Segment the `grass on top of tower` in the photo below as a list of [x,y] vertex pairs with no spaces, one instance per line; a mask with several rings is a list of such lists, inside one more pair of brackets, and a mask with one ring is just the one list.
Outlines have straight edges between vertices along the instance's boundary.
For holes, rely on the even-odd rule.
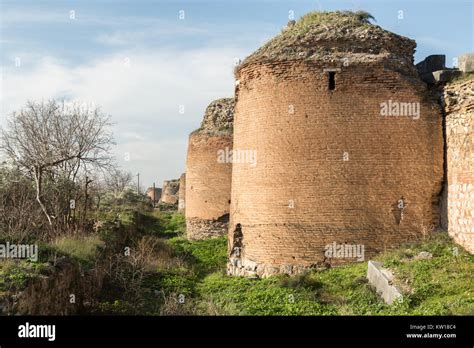
[[344,11],[326,12],[328,11],[321,12],[316,11],[307,13],[303,16],[295,23],[294,28],[299,29],[304,28],[315,25],[329,25],[333,26],[340,25],[347,25],[360,26],[366,24],[371,24],[370,20],[375,20],[375,18],[369,13],[365,11],[358,11],[354,12],[350,11]]
[[306,56],[318,56],[327,54],[326,49],[321,43],[324,42],[336,42],[356,40],[360,41],[362,37],[368,37],[367,32],[370,31],[371,36],[379,38],[381,42],[389,41],[393,34],[370,22],[374,17],[367,12],[363,11],[352,12],[350,11],[336,11],[334,12],[310,12],[300,18],[296,21],[291,21],[283,29],[281,33],[271,39],[249,56],[239,65],[235,67],[235,73],[243,67],[254,62],[277,59],[297,59],[306,58]]

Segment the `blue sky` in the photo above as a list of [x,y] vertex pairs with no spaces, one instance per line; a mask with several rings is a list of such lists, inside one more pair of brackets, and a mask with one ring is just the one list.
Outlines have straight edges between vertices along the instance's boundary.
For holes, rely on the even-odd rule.
[[453,59],[462,53],[474,52],[474,7],[471,0],[438,1],[345,1],[331,0],[309,1],[164,1],[142,0],[10,1],[0,0],[1,7],[0,22],[1,106],[0,125],[4,124],[5,116],[23,105],[27,101],[54,98],[79,100],[100,105],[105,113],[112,115],[118,163],[124,168],[135,173],[140,171],[145,187],[155,181],[159,186],[164,179],[179,177],[185,166],[187,139],[189,132],[198,127],[206,106],[211,100],[233,95],[233,65],[235,60],[244,58],[267,40],[281,31],[292,10],[296,18],[312,10],[366,10],[376,18],[376,23],[386,29],[415,39],[418,45],[415,57],[416,62],[431,54],[447,54],[447,66],[452,66]]

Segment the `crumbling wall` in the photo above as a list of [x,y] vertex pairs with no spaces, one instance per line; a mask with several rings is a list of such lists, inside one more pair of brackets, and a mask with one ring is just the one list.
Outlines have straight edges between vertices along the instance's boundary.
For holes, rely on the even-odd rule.
[[157,188],[153,189],[153,187],[149,187],[146,192],[146,195],[153,201],[154,199],[157,203],[160,200],[162,192],[162,190],[161,188]]
[[447,172],[447,218],[448,232],[458,244],[462,245],[468,252],[474,253],[474,142],[473,138],[474,132],[474,79],[462,82],[452,83],[445,86],[444,94],[446,118],[446,140]]
[[[390,68],[382,61],[339,62],[327,63],[292,60],[272,63],[256,63],[240,68],[237,73],[236,108],[234,127],[234,148],[255,151],[256,163],[233,163],[229,237],[229,274],[266,276],[276,273],[297,273],[307,268],[355,261],[350,258],[331,258],[326,255],[327,246],[334,242],[365,246],[365,259],[379,252],[422,237],[438,224],[439,217],[437,207],[443,174],[443,145],[441,108],[427,91],[426,86],[409,67],[401,72]],[[382,104],[391,102],[418,104],[420,112],[418,116],[382,116]],[[334,72],[335,89],[329,89],[329,71]],[[240,244],[238,256],[234,255],[236,244]],[[238,228],[242,232],[238,234],[238,243],[234,240]]]
[[162,193],[160,201],[162,203],[173,204],[177,204],[178,202],[179,183],[179,179],[175,179],[173,180],[165,180],[163,183]]
[[234,102],[232,98],[218,99],[211,103],[206,110],[201,128],[191,134],[189,139],[186,168],[186,211],[187,238],[192,239],[203,239],[223,235],[227,233],[230,198],[232,164],[229,160],[232,149],[232,126],[234,107]]
[[186,175],[184,172],[180,177],[179,183],[178,202],[178,212],[180,213],[184,213],[185,211],[185,200],[186,180]]

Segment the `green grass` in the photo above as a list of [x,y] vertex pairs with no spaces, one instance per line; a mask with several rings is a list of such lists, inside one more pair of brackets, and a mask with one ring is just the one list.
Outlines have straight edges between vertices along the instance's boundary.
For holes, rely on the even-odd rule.
[[152,210],[154,211],[144,213],[142,217],[143,222],[143,226],[145,234],[153,235],[158,237],[167,238],[175,237],[184,235],[186,228],[185,217],[183,214],[176,212],[168,212],[156,210]]
[[73,258],[79,262],[84,266],[89,267],[93,265],[96,259],[99,254],[99,250],[104,246],[104,242],[101,239],[99,235],[91,235],[87,236],[64,236],[59,238],[55,240],[54,245],[56,249],[60,252],[65,254]]
[[46,263],[37,263],[25,260],[0,260],[0,295],[4,295],[7,291],[16,291],[24,289],[26,286],[28,281],[37,277],[46,269],[47,265]]
[[227,238],[225,237],[214,238],[205,240],[191,241],[181,237],[169,239],[169,242],[174,249],[177,255],[185,258],[189,263],[193,265],[199,274],[209,273],[224,268],[227,261]]
[[202,304],[200,309],[205,315],[209,303],[218,308],[221,314],[232,315],[327,315],[337,314],[335,306],[326,306],[317,300],[317,293],[310,288],[303,286],[297,289],[286,287],[281,285],[281,281],[279,277],[273,277],[265,279],[249,279],[241,277],[232,277],[225,275],[221,272],[217,272],[205,277],[198,289]]
[[[424,242],[407,245],[391,252],[380,255],[377,259],[383,262],[393,270],[398,281],[409,285],[412,291],[404,294],[404,301],[390,306],[384,303],[375,293],[366,281],[367,263],[352,264],[321,271],[312,271],[305,274],[291,277],[283,275],[262,279],[249,279],[241,277],[231,277],[224,274],[226,259],[226,243],[224,238],[204,241],[189,241],[182,239],[173,239],[169,241],[178,254],[192,256],[187,259],[190,264],[197,265],[199,277],[194,277],[198,282],[193,291],[194,305],[199,314],[208,314],[211,307],[213,313],[232,315],[447,315],[474,314],[473,278],[474,270],[474,256],[470,255],[454,244],[446,233],[438,233]],[[427,251],[433,254],[433,259],[419,260],[413,258],[421,251]],[[457,256],[453,255],[453,250],[459,251]],[[174,291],[181,291],[179,285]],[[186,289],[191,286],[187,282]]]
[[[453,243],[446,233],[437,233],[421,244],[410,244],[377,258],[393,270],[399,284],[407,284],[411,289],[411,293],[407,294],[404,305],[397,310],[395,314],[436,315],[467,314],[474,315],[474,256],[467,253],[460,247]],[[433,259],[416,259],[415,256],[421,251],[427,251],[433,254]]]
[[155,290],[158,289],[166,294],[174,293],[183,294],[187,296],[194,295],[196,286],[198,282],[196,274],[191,271],[184,269],[173,269],[175,270],[161,271],[148,274],[143,284],[148,288]]
[[[184,239],[185,221],[181,214],[154,211],[149,213],[144,229],[146,234],[159,240],[163,252],[157,254],[164,259],[157,268],[147,274],[143,282],[144,295],[139,306],[129,303],[127,298],[113,299],[104,305],[113,313],[161,315],[165,296],[186,295],[186,304],[175,304],[167,308],[164,313],[210,315],[404,315],[474,315],[474,298],[473,289],[474,257],[452,242],[447,233],[437,233],[422,242],[404,245],[397,249],[380,255],[376,258],[392,270],[396,277],[396,283],[405,290],[403,301],[390,305],[385,304],[369,285],[366,278],[367,262],[350,264],[321,271],[312,271],[296,276],[279,275],[263,279],[254,279],[227,276],[225,272],[227,257],[227,237],[195,241]],[[425,260],[415,258],[421,250],[432,253],[433,257]]]

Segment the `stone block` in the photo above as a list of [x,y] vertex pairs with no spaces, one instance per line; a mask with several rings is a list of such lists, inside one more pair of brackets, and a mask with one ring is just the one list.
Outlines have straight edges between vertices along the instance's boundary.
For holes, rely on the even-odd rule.
[[439,70],[428,73],[421,75],[421,78],[426,82],[431,84],[448,82],[453,80],[456,77],[460,76],[462,73],[461,71],[452,69],[446,69],[442,70]]
[[422,61],[415,65],[418,71],[421,75],[429,73],[436,71],[445,69],[445,62],[446,58],[445,55],[432,55],[428,56]]
[[468,53],[462,55],[458,57],[458,66],[460,70],[464,73],[469,73],[474,72],[474,53]]
[[433,255],[431,253],[424,251],[420,252],[415,258],[416,259],[431,259]]
[[432,73],[434,78],[436,82],[448,82],[461,75],[461,71],[457,70],[448,70],[444,69],[446,70],[441,70],[435,71]]
[[397,298],[402,298],[402,294],[396,286],[392,285],[393,279],[393,274],[389,270],[382,268],[382,263],[373,261],[368,261],[368,265],[367,276],[369,283],[375,288],[377,292],[387,304],[392,304]]

